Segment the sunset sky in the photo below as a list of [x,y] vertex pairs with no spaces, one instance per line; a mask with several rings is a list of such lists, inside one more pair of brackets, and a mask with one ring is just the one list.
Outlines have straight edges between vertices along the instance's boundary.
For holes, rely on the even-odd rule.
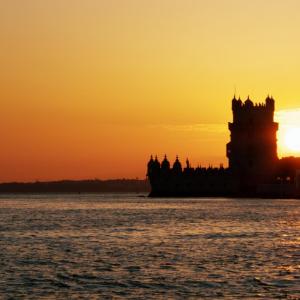
[[255,101],[262,102],[269,93],[276,101],[276,120],[280,120],[279,145],[279,155],[300,155],[299,150],[285,147],[286,129],[290,127],[300,134],[300,0],[86,0],[0,0],[0,66],[0,99],[1,103],[0,118],[0,181],[18,181],[95,178],[145,178],[146,164],[151,154],[156,154],[161,158],[166,153],[172,162],[177,155],[184,161],[189,156],[192,165],[227,164],[225,145],[229,140],[227,124],[231,119],[231,102],[234,92],[244,100],[249,96]]

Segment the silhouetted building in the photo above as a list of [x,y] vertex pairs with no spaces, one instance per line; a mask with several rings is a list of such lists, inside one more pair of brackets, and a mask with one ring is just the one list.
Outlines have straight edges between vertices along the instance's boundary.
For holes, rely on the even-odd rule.
[[276,135],[278,128],[278,123],[274,122],[275,100],[268,96],[264,103],[254,104],[249,98],[244,102],[234,97],[232,101],[233,122],[229,122],[230,141],[227,145],[226,153],[229,163],[228,169],[221,166],[217,168],[210,167],[206,168],[192,168],[188,160],[184,170],[177,156],[172,169],[166,155],[161,164],[156,156],[154,161],[152,155],[149,162],[147,175],[151,185],[151,191],[150,196],[164,196],[168,197],[177,196],[244,196],[267,197],[295,197],[300,195],[300,158],[290,157],[278,159],[277,152],[277,140]]
[[268,96],[266,100],[265,104],[255,104],[248,98],[243,104],[241,100],[233,99],[232,102],[233,122],[229,123],[230,137],[230,141],[227,145],[227,156],[229,160],[229,168],[234,176],[239,178],[240,183],[244,189],[253,189],[253,186],[261,182],[269,182],[274,174],[278,160],[277,153],[276,133],[278,129],[278,123],[273,122],[274,111],[275,107],[274,100]]

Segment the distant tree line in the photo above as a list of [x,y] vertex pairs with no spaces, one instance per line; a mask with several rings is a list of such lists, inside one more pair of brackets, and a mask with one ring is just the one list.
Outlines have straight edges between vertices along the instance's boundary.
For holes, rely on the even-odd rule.
[[0,193],[67,193],[110,193],[114,192],[119,193],[144,193],[150,191],[150,186],[148,180],[130,179],[101,180],[96,179],[94,180],[67,180],[44,182],[39,181],[27,183],[18,182],[4,183],[0,183]]

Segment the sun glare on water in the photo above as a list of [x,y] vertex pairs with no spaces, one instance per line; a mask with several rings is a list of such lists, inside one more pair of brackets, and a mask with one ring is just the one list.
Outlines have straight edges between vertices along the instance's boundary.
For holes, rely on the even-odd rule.
[[279,123],[279,128],[277,136],[278,142],[278,153],[279,157],[286,156],[300,156],[300,107],[299,109],[289,110],[285,110],[279,111],[275,113],[275,121]]

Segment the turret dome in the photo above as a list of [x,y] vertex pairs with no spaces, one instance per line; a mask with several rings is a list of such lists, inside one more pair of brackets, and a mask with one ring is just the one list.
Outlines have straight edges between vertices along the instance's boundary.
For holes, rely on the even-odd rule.
[[168,170],[170,168],[170,164],[168,160],[166,154],[164,158],[164,159],[161,164],[161,168],[165,170]]
[[245,102],[245,106],[248,107],[253,107],[253,102],[250,100],[249,95],[247,99]]
[[154,162],[152,154],[148,163],[148,168],[152,167]]
[[182,167],[180,162],[178,158],[178,156],[177,156],[175,161],[173,165],[173,170],[179,172],[183,171],[182,170]]
[[154,164],[153,165],[158,168],[160,168],[160,162],[158,160],[157,156],[155,156]]

